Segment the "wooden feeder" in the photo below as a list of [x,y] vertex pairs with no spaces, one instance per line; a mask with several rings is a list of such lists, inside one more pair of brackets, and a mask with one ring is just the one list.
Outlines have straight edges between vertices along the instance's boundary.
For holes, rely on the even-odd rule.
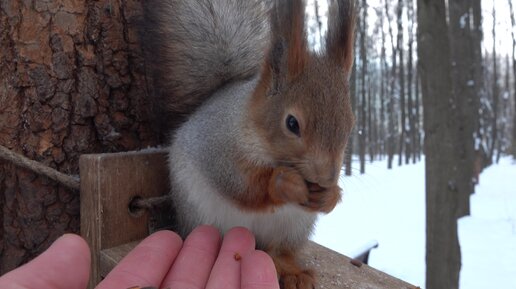
[[[89,288],[94,288],[129,251],[142,239],[149,235],[149,213],[145,211],[137,212],[130,212],[129,205],[134,198],[149,198],[161,196],[169,192],[167,160],[166,152],[162,150],[148,150],[146,151],[106,154],[84,155],[80,158],[81,234],[88,242],[92,251],[92,264]],[[337,289],[390,288],[400,289],[405,288],[415,289],[416,287],[347,257],[313,242],[308,242],[303,252],[302,260],[309,266],[315,268],[318,274],[319,288]]]

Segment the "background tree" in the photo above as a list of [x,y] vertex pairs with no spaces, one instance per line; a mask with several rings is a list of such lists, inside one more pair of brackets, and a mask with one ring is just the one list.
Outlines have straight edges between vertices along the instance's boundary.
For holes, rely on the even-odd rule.
[[388,121],[387,128],[388,126],[387,141],[388,167],[390,169],[392,168],[392,164],[394,157],[396,144],[395,143],[396,128],[395,119],[395,90],[396,86],[397,64],[397,50],[394,43],[395,43],[394,38],[391,20],[390,11],[389,1],[385,0],[385,14],[388,21],[388,30],[389,32],[392,50],[392,61],[390,73],[389,77],[389,81],[390,87],[388,99]]
[[516,22],[514,14],[514,9],[511,0],[508,0],[510,11],[511,25],[512,25],[511,29],[512,43],[512,58],[513,80],[513,95],[514,107],[513,111],[512,132],[512,154],[514,159],[516,159]]
[[459,200],[458,217],[462,216],[469,215],[469,198],[474,190],[473,176],[474,160],[474,134],[476,130],[476,123],[478,118],[479,98],[475,90],[474,75],[475,77],[474,50],[472,43],[472,30],[470,26],[473,15],[471,15],[472,7],[472,2],[468,0],[449,1],[448,7],[450,20],[449,25],[451,43],[451,54],[454,64],[452,67],[453,91],[455,100],[457,105],[457,120],[459,139],[459,152],[456,156],[458,160],[460,168],[457,172],[459,175],[457,186],[459,193]]
[[403,162],[402,160],[404,153],[407,149],[406,136],[406,122],[405,79],[404,47],[403,34],[404,34],[403,15],[403,8],[404,0],[398,0],[397,11],[397,50],[399,58],[399,69],[398,73],[399,81],[399,98],[400,120],[400,132],[398,150],[398,165],[401,166]]
[[414,14],[413,0],[407,0],[407,11],[408,31],[408,57],[407,70],[408,68],[407,77],[407,107],[409,127],[409,135],[407,136],[406,149],[406,164],[408,164],[411,157],[413,162],[416,163],[416,152],[417,132],[416,123],[418,120],[416,114],[416,109],[413,95],[414,87],[414,63],[413,59],[414,47]]
[[367,22],[367,10],[368,8],[366,0],[362,0],[360,10],[360,21],[359,25],[360,43],[360,83],[360,104],[358,112],[358,120],[357,125],[359,150],[360,166],[360,173],[365,173],[365,158],[367,142],[366,138],[368,129],[366,125],[366,108],[368,104],[366,100],[367,98],[367,89],[366,79],[368,63],[366,43],[367,41],[367,31],[368,27]]
[[452,92],[451,61],[450,45],[447,22],[447,8],[444,0],[418,0],[418,57],[421,67],[422,92],[424,109],[424,122],[425,138],[424,142],[426,175],[426,260],[427,267],[426,278],[426,289],[458,288],[461,259],[456,223],[458,201],[456,172],[459,168],[455,157],[458,151],[458,135],[454,117],[457,113],[457,107]]
[[498,60],[496,46],[496,14],[495,5],[493,5],[492,15],[493,19],[492,38],[493,36],[492,56],[492,77],[491,81],[492,87],[492,106],[491,129],[491,133],[489,145],[489,151],[488,155],[489,163],[492,163],[494,154],[498,139],[498,121],[499,105],[500,91],[498,81]]

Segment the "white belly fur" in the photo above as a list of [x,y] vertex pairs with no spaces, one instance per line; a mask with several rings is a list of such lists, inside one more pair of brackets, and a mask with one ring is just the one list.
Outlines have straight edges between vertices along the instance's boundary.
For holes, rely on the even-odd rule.
[[181,199],[186,203],[179,206],[178,214],[185,214],[185,218],[190,219],[191,223],[198,225],[205,224],[215,225],[223,233],[236,226],[246,227],[254,233],[259,247],[266,247],[270,245],[279,246],[297,247],[307,240],[312,231],[317,215],[306,211],[296,205],[287,205],[277,208],[272,212],[253,212],[241,210],[220,194],[210,183],[190,162],[184,162],[176,160],[171,166],[173,170],[174,185],[179,187],[176,193],[181,194]]

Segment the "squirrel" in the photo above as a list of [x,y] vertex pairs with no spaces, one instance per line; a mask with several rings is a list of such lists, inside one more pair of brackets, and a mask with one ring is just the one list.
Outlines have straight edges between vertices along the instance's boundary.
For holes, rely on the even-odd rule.
[[182,118],[173,134],[169,150],[171,192],[175,205],[179,233],[184,237],[199,224],[212,224],[223,233],[236,226],[246,227],[255,234],[257,247],[266,251],[273,259],[283,288],[314,288],[315,274],[311,269],[303,267],[298,260],[299,251],[312,233],[318,214],[331,212],[342,197],[338,181],[346,144],[354,123],[349,94],[349,77],[353,62],[355,15],[353,0],[331,0],[325,50],[317,53],[309,51],[305,33],[305,3],[301,0],[276,0],[271,3],[258,0],[161,0],[144,3],[145,28],[144,39],[147,60],[150,64],[157,97],[170,113]]

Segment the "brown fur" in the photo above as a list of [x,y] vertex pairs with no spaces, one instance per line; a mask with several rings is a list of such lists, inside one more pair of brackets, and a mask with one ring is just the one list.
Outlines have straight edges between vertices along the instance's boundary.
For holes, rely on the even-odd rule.
[[274,207],[282,205],[286,202],[272,197],[268,192],[269,184],[271,179],[274,174],[274,168],[259,167],[255,167],[246,162],[241,162],[240,167],[245,173],[247,179],[245,187],[247,188],[244,192],[240,192],[237,196],[237,199],[232,199],[242,210],[261,211],[267,211],[274,210]]

